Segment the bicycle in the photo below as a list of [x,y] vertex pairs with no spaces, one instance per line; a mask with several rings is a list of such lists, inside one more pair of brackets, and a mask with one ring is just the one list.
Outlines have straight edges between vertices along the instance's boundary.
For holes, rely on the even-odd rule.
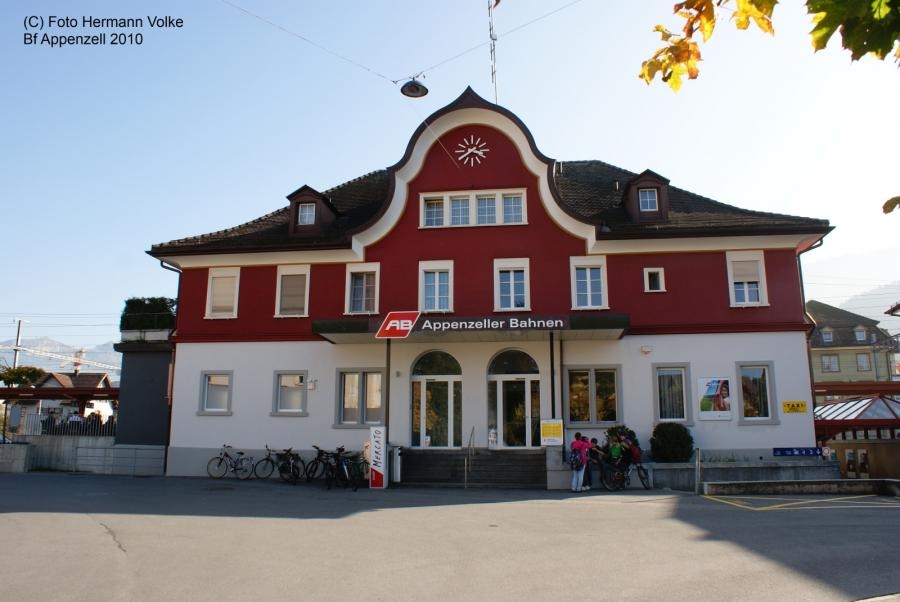
[[232,446],[225,444],[219,454],[210,459],[207,465],[207,473],[212,478],[222,478],[230,471],[239,479],[248,479],[254,473],[254,462],[252,457],[248,456],[242,451],[237,451],[233,457],[229,452],[232,448]]
[[[277,466],[276,461],[273,457],[273,450],[266,445],[265,447],[266,453],[265,457],[257,462],[254,467],[254,473],[257,478],[264,479],[270,478]],[[287,448],[284,452],[290,452],[291,448]],[[277,452],[275,457],[278,457]]]
[[315,445],[312,446],[316,451],[316,456],[306,465],[305,476],[307,483],[323,477],[325,473],[328,460],[328,454],[330,453]]
[[344,447],[340,446],[333,452],[325,452],[324,475],[326,486],[329,490],[336,484],[344,487],[351,486],[353,491],[357,491],[363,479],[360,470],[361,453],[347,453]]
[[624,489],[630,485],[631,477],[632,473],[636,471],[644,489],[651,489],[651,484],[648,471],[640,462],[631,461],[624,467],[619,465],[613,464],[607,461],[601,461],[600,476],[601,484],[609,491],[616,491]]
[[276,454],[277,464],[280,478],[285,481],[295,484],[298,482],[301,476],[306,474],[306,465],[298,453],[292,451],[292,448],[288,448]]

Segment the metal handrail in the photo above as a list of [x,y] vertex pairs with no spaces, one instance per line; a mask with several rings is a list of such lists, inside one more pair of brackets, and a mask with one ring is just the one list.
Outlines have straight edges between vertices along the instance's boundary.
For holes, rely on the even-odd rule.
[[468,482],[468,476],[471,469],[471,464],[474,457],[474,441],[475,427],[473,426],[471,430],[466,450],[466,455],[464,459],[464,488],[467,488]]

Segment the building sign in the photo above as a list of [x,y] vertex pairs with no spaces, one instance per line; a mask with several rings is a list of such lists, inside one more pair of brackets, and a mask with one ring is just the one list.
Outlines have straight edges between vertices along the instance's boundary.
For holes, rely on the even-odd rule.
[[795,447],[793,448],[773,448],[773,456],[786,456],[793,457],[816,456],[822,455],[822,448],[816,447]]
[[569,325],[568,317],[564,316],[526,316],[508,317],[483,316],[471,318],[452,318],[426,317],[418,322],[413,329],[417,332],[455,332],[478,331],[544,330],[552,330],[567,329]]
[[386,428],[382,426],[370,427],[370,445],[369,449],[370,455],[370,488],[375,489],[385,489],[387,486],[386,470],[387,460],[387,449]]
[[807,409],[806,400],[792,400],[790,401],[782,401],[782,409],[783,413],[806,413]]
[[420,312],[416,311],[393,311],[388,313],[376,334],[376,338],[407,338],[412,331],[415,324],[419,317]]
[[548,446],[563,445],[563,421],[558,419],[554,420],[541,420],[540,424],[541,446]]

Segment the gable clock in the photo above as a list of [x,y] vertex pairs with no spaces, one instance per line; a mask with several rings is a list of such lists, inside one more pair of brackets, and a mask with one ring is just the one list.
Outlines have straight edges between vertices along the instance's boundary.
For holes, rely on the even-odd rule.
[[464,164],[473,167],[480,164],[486,158],[486,154],[490,151],[486,142],[473,134],[463,138],[462,142],[458,143],[456,151],[458,161]]

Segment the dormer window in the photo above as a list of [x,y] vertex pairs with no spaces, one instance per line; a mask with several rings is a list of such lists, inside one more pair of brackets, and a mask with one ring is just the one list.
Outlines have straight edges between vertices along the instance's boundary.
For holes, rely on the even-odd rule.
[[866,332],[865,328],[861,327],[857,327],[854,331],[855,339],[857,342],[862,343],[866,342]]
[[297,225],[311,225],[315,224],[316,207],[315,203],[299,203],[297,211]]
[[639,196],[639,209],[643,212],[655,212],[659,210],[658,199],[658,194],[656,188],[642,188],[638,190]]
[[829,330],[823,330],[821,333],[823,344],[833,344],[833,331]]

